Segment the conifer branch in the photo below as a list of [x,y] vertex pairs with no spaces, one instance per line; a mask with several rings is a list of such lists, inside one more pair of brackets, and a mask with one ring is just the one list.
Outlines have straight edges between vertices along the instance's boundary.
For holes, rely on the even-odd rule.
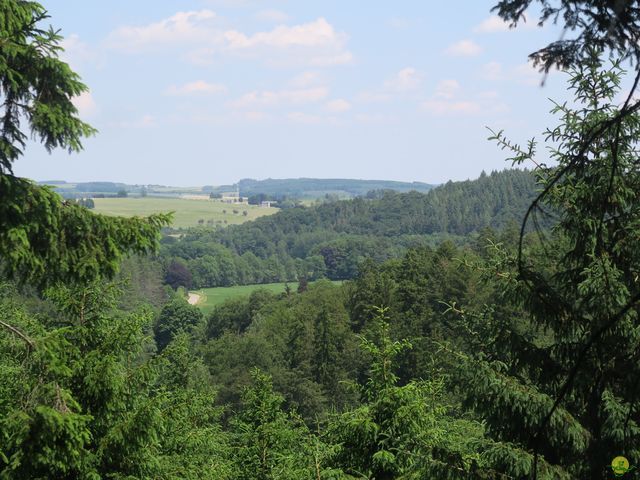
[[29,346],[29,350],[34,350],[36,345],[35,341],[15,327],[5,322],[0,320],[0,325],[14,334],[23,340]]

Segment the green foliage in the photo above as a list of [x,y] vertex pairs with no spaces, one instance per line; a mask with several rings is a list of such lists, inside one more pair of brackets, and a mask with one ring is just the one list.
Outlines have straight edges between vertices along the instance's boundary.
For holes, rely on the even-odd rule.
[[[2,419],[1,429],[6,440],[2,446],[4,462],[0,465],[0,475],[4,478],[100,478],[102,472],[111,472],[123,475],[147,475],[153,472],[155,447],[158,443],[161,421],[157,400],[149,396],[151,376],[147,365],[132,366],[132,361],[139,357],[143,329],[150,321],[150,315],[143,311],[111,317],[118,291],[112,286],[91,285],[80,289],[58,288],[47,293],[57,307],[57,316],[49,320],[49,328],[28,333],[35,348],[26,352],[26,357],[19,367],[23,385],[15,398],[7,399],[7,414]],[[11,308],[11,321],[23,329],[21,319],[25,314],[18,308]]]
[[[492,247],[494,254],[486,270],[486,279],[495,283],[500,295],[493,306],[478,315],[466,315],[466,328],[475,339],[476,352],[462,366],[461,382],[472,406],[488,422],[488,430],[499,445],[487,452],[497,468],[513,476],[535,475],[539,478],[596,478],[602,476],[615,455],[625,455],[633,465],[640,460],[640,432],[636,404],[635,380],[639,375],[636,353],[640,345],[638,318],[640,256],[637,249],[640,221],[640,177],[637,142],[640,132],[640,119],[636,113],[626,113],[617,124],[611,122],[620,112],[614,101],[620,84],[621,68],[615,63],[606,70],[595,56],[589,62],[580,64],[571,73],[569,84],[576,97],[575,104],[556,104],[553,111],[561,117],[560,126],[547,131],[547,140],[554,146],[549,150],[558,167],[539,166],[537,174],[544,189],[541,197],[547,209],[556,212],[558,222],[552,233],[535,245],[524,245],[519,256],[497,244]],[[515,161],[527,160],[531,153],[512,147]]]
[[187,289],[191,288],[193,280],[192,274],[184,264],[184,263],[178,260],[173,260],[167,265],[164,281],[173,288],[183,287]]
[[554,65],[564,70],[588,63],[593,48],[610,51],[621,58],[630,58],[637,63],[640,56],[640,49],[637,42],[637,33],[640,29],[640,13],[633,2],[613,2],[594,0],[500,0],[493,8],[501,18],[514,27],[521,22],[534,20],[526,12],[532,5],[539,4],[539,8],[532,8],[539,19],[537,23],[541,26],[548,23],[559,24],[564,31],[574,31],[570,38],[564,37],[557,39],[530,55],[536,64],[547,73]]
[[355,335],[350,331],[348,318],[339,294],[340,288],[328,282],[318,282],[303,293],[277,297],[265,291],[256,290],[249,298],[231,300],[216,308],[209,317],[206,333],[212,337],[203,348],[205,362],[210,369],[214,382],[220,386],[220,400],[239,406],[241,391],[249,382],[248,369],[257,367],[271,375],[276,386],[284,393],[287,407],[293,407],[310,423],[326,415],[329,408],[342,408],[353,403],[354,394],[345,381],[353,378],[362,361],[358,358]]
[[[605,70],[590,49],[590,62],[565,56],[589,38],[615,49],[626,45],[625,32],[636,20],[625,5],[617,12],[629,14],[608,41],[599,36],[611,6],[599,3],[591,23],[582,24],[582,9],[564,22],[582,28],[582,36],[540,54],[540,61],[575,64],[569,85],[577,104],[555,104],[562,124],[546,132],[555,166],[538,165],[534,176],[520,171],[484,174],[475,182],[449,183],[426,194],[380,191],[350,202],[329,201],[313,208],[292,208],[276,216],[220,232],[198,231],[165,243],[167,279],[176,285],[224,285],[300,279],[301,288],[278,295],[259,290],[216,307],[204,325],[201,312],[178,294],[165,303],[159,263],[128,257],[121,273],[134,285],[124,300],[119,286],[102,280],[115,274],[127,252],[144,253],[155,249],[159,228],[170,220],[163,214],[144,219],[115,219],[93,214],[81,204],[65,202],[50,189],[13,176],[10,169],[26,142],[17,120],[22,118],[47,148],[81,149],[80,139],[94,131],[78,119],[70,98],[86,90],[66,64],[57,59],[59,36],[37,26],[47,15],[38,3],[10,0],[0,5],[0,91],[5,98],[0,147],[0,255],[5,274],[22,281],[21,290],[0,282],[0,479],[274,479],[435,478],[443,480],[534,477],[542,479],[603,478],[613,457],[621,454],[640,464],[640,415],[637,408],[640,285],[640,167],[637,144],[640,133],[638,110],[614,103],[621,81],[619,64]],[[553,228],[520,238],[510,224],[531,201],[554,214]],[[498,133],[493,136],[516,164],[533,159],[537,144],[521,148]],[[442,232],[481,235],[463,247],[425,237]],[[498,14],[514,21],[532,1],[500,1]],[[541,18],[595,2],[562,2],[558,10],[545,1]],[[305,284],[323,276],[355,279],[340,287],[323,280]],[[535,200],[534,177],[543,189]],[[162,308],[155,322],[152,307]]]
[[511,170],[485,175],[474,181],[448,183],[432,190],[427,194],[385,192],[381,197],[328,203],[309,208],[295,208],[239,226],[217,231],[194,231],[177,241],[165,246],[162,254],[168,258],[183,258],[192,275],[195,288],[293,281],[303,277],[314,280],[325,277],[334,280],[353,279],[368,258],[379,263],[402,256],[409,248],[436,244],[443,238],[469,234],[488,226],[502,227],[521,217],[534,195],[534,177],[527,171]]
[[185,299],[176,294],[168,303],[164,305],[154,326],[154,332],[156,344],[160,351],[164,349],[179,332],[188,332],[202,321],[203,316],[199,308],[188,303]]
[[163,478],[206,479],[234,479],[230,458],[231,454],[228,435],[222,430],[221,422],[222,409],[215,406],[216,392],[211,386],[209,375],[199,356],[195,354],[190,337],[184,333],[178,333],[174,339],[162,352],[159,381],[164,390],[162,409],[164,427],[159,462]]
[[217,338],[226,331],[238,333],[243,333],[249,326],[260,309],[266,304],[273,300],[275,296],[266,289],[259,288],[255,290],[246,298],[231,299],[214,309],[208,318],[207,325],[207,336],[210,338]]
[[145,257],[136,255],[129,257],[122,261],[120,267],[120,271],[116,277],[116,281],[123,282],[125,285],[123,294],[120,299],[119,307],[127,311],[135,309],[138,305],[146,303],[153,307],[155,311],[159,310],[167,301],[167,294],[166,287],[163,283],[163,270],[161,264],[155,259],[149,256]]
[[367,381],[362,392],[364,403],[357,408],[335,417],[329,426],[329,438],[340,446],[336,456],[337,465],[357,478],[393,479],[391,478],[467,478],[471,468],[476,468],[479,457],[473,453],[482,439],[482,430],[479,424],[449,415],[450,408],[445,401],[442,382],[435,380],[412,381],[403,386],[398,386],[398,378],[394,372],[396,358],[404,350],[412,347],[409,341],[393,341],[390,337],[384,309],[379,309],[372,332],[374,339],[362,338],[361,346],[371,358]]
[[36,2],[7,0],[0,7],[0,92],[4,100],[0,144],[0,176],[12,172],[12,164],[22,153],[28,137],[20,128],[20,122],[26,119],[34,137],[41,141],[49,151],[59,147],[78,152],[82,147],[80,139],[96,133],[94,129],[77,118],[77,110],[70,99],[88,90],[68,65],[56,58],[61,49],[59,45],[61,38],[51,27],[46,30],[38,25],[48,17],[44,8]]
[[88,90],[67,64],[58,59],[61,37],[51,27],[46,30],[38,26],[49,16],[38,2],[7,0],[0,5],[0,93],[3,99],[0,133],[0,253],[4,273],[25,282],[42,285],[52,285],[59,281],[82,282],[113,276],[122,257],[129,251],[144,253],[156,248],[160,226],[168,223],[170,216],[158,215],[145,219],[110,219],[95,215],[77,205],[66,203],[49,189],[12,175],[12,165],[22,154],[29,136],[21,128],[21,122],[26,123],[33,137],[43,143],[46,149],[65,148],[71,152],[82,150],[81,139],[95,133],[94,129],[79,119],[71,99]]
[[144,350],[146,332],[150,327],[152,314],[144,310],[126,314],[116,311],[119,289],[113,285],[95,284],[80,289],[59,288],[48,290],[48,296],[57,307],[54,316],[35,321],[15,302],[16,292],[3,286],[0,310],[22,332],[23,338],[4,330],[0,331],[0,379],[14,382],[0,390],[0,432],[2,439],[0,450],[0,479],[98,478],[218,479],[233,478],[227,439],[220,422],[221,410],[215,406],[215,392],[210,386],[207,370],[196,356],[187,336],[179,333],[159,357],[149,357]]
[[35,186],[31,181],[0,174],[0,255],[3,259],[3,269],[7,275],[32,284],[52,285],[60,281],[82,283],[101,277],[112,277],[118,269],[120,260],[129,252],[144,254],[155,249],[159,236],[159,229],[169,221],[169,215],[157,215],[144,219],[111,218],[94,214],[79,205],[65,202],[56,194],[46,187]]
[[242,409],[232,423],[234,432],[232,444],[234,451],[234,479],[247,480],[292,479],[337,478],[338,471],[329,470],[320,462],[322,458],[317,451],[321,444],[317,441],[313,441],[311,434],[296,414],[287,414],[281,408],[283,397],[273,392],[271,380],[269,376],[256,369],[251,374],[253,385],[245,390],[242,399]]

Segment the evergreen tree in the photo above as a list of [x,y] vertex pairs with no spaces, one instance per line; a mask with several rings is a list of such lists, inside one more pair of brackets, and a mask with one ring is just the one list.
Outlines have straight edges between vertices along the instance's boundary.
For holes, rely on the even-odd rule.
[[168,479],[178,478],[192,480],[230,480],[234,478],[229,445],[229,435],[222,430],[221,421],[223,408],[215,406],[217,396],[208,372],[194,346],[191,337],[184,333],[179,333],[163,351],[160,360],[159,385],[162,392],[163,402],[161,408],[164,425],[162,440],[159,450],[160,477]]
[[[604,69],[594,51],[589,64],[579,64],[571,73],[569,84],[576,97],[576,105],[556,104],[553,111],[561,116],[561,126],[547,131],[556,167],[541,167],[537,170],[547,207],[559,217],[552,235],[534,248],[523,245],[514,259],[498,245],[491,278],[501,280],[496,287],[507,303],[525,311],[519,314],[498,304],[466,328],[476,337],[476,352],[463,362],[463,392],[477,412],[486,420],[496,444],[486,453],[496,467],[514,477],[561,478],[604,478],[614,457],[622,454],[634,464],[640,463],[640,419],[636,406],[638,370],[637,353],[640,349],[640,327],[638,316],[640,256],[637,247],[640,236],[640,171],[637,144],[640,133],[639,114],[622,110],[613,102],[621,81],[621,68],[615,61],[609,69]],[[513,151],[515,162],[531,159],[536,145],[524,151],[506,141],[500,132],[495,137],[501,145]],[[615,119],[620,119],[612,129],[601,129]]]
[[183,298],[176,294],[162,309],[158,318],[154,326],[154,332],[156,344],[159,350],[164,349],[179,332],[188,332],[202,321],[203,317],[202,313],[198,307],[190,304]]
[[235,472],[235,478],[242,480],[303,479],[326,478],[323,474],[327,467],[316,463],[317,455],[313,455],[315,446],[310,433],[299,418],[282,410],[283,397],[272,391],[271,377],[255,369],[252,374],[253,385],[244,392],[242,402],[242,409],[233,422],[235,434],[233,439]]
[[35,1],[6,0],[0,6],[0,95],[3,99],[0,125],[0,256],[3,260],[2,269],[7,275],[33,284],[52,285],[59,281],[87,282],[102,276],[113,276],[122,257],[129,251],[144,253],[156,248],[160,226],[168,224],[170,217],[166,215],[154,215],[145,220],[114,218],[94,214],[74,203],[65,202],[49,188],[36,185],[30,181],[13,175],[12,165],[23,153],[28,136],[22,128],[25,123],[34,138],[42,142],[48,151],[61,147],[75,153],[83,148],[80,140],[95,133],[94,129],[79,119],[72,99],[88,90],[67,64],[58,59],[61,37],[53,28],[45,29],[40,26],[48,17],[44,8]]
[[547,73],[554,65],[564,69],[588,63],[593,48],[610,51],[622,58],[631,58],[637,65],[640,58],[640,47],[638,43],[638,37],[640,30],[640,12],[635,1],[569,0],[501,0],[491,9],[512,26],[525,21],[533,21],[525,14],[532,5],[539,4],[540,8],[536,9],[535,14],[539,15],[539,26],[549,22],[561,24],[565,31],[576,32],[568,38],[563,37],[548,44],[529,56]]
[[[3,414],[0,418],[2,441],[0,448],[0,477],[4,479],[33,479],[68,478],[97,479],[107,475],[117,478],[154,476],[157,472],[157,459],[163,426],[161,411],[162,397],[152,394],[154,368],[143,359],[144,331],[150,326],[151,314],[144,310],[126,314],[114,312],[118,293],[116,286],[92,284],[81,288],[58,288],[49,290],[47,294],[56,307],[54,314],[47,322],[32,321],[24,310],[8,301],[1,302],[9,320],[27,333],[21,338],[2,330],[2,376],[15,375],[21,380],[9,397],[2,397]],[[12,351],[21,353],[12,360],[8,355]]]
[[336,416],[329,425],[328,434],[330,442],[339,445],[335,455],[335,465],[356,478],[369,478],[379,480],[401,478],[422,478],[461,479],[472,478],[470,473],[479,469],[479,458],[473,451],[482,441],[482,427],[477,423],[449,415],[451,409],[445,399],[442,382],[438,380],[413,381],[403,386],[398,385],[398,378],[394,372],[398,355],[412,346],[407,340],[394,341],[390,338],[388,322],[384,310],[379,310],[369,339],[363,337],[361,345],[371,360],[367,382],[362,390],[363,404],[355,409]]

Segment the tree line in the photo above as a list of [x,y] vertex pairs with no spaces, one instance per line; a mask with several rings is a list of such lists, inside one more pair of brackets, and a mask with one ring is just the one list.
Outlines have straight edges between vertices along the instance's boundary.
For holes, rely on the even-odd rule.
[[[365,478],[512,479],[620,478],[640,463],[640,416],[637,398],[640,343],[640,253],[640,166],[637,143],[640,133],[639,105],[631,93],[622,105],[617,101],[623,73],[619,60],[603,61],[603,48],[623,58],[639,58],[640,13],[632,2],[543,2],[540,23],[559,19],[576,33],[536,52],[532,57],[546,70],[555,63],[570,69],[569,85],[575,100],[554,105],[560,124],[545,132],[554,166],[535,161],[536,142],[521,147],[497,131],[492,138],[519,164],[534,160],[537,188],[519,229],[487,230],[460,247],[451,242],[408,247],[399,257],[359,263],[356,277],[340,287],[324,282],[277,296],[261,291],[220,306],[206,317],[173,289],[161,287],[162,269],[128,254],[143,255],[157,249],[160,229],[171,219],[163,214],[145,219],[107,218],[61,198],[49,189],[13,175],[12,167],[27,142],[19,122],[26,122],[47,148],[81,149],[81,140],[95,131],[79,119],[71,99],[87,89],[67,65],[57,60],[59,37],[54,30],[39,28],[47,13],[38,3],[9,0],[0,5],[0,21],[6,41],[0,43],[0,86],[5,100],[0,143],[0,478],[7,479],[226,479],[358,479]],[[323,206],[329,231],[357,235],[368,225],[344,222],[338,213],[358,209],[366,216],[366,202]],[[519,23],[531,1],[500,1],[495,9],[503,20]],[[119,270],[131,274],[131,279],[156,278],[130,287],[113,280]],[[287,231],[292,236],[307,233],[303,214]],[[375,236],[394,239],[395,225],[387,220]],[[530,220],[542,220],[552,213],[552,228],[526,228]]]
[[477,233],[484,227],[502,228],[522,217],[535,193],[535,177],[527,170],[505,170],[482,175],[475,181],[450,182],[425,194],[384,191],[370,197],[291,209],[246,224],[215,230],[190,232],[178,239],[169,236],[163,239],[162,255],[168,267],[168,278],[183,278],[185,287],[197,288],[260,283],[295,281],[300,278],[341,280],[353,278],[357,274],[359,264],[368,258],[379,262],[398,257],[410,247],[433,245],[446,238],[462,241],[464,236]]

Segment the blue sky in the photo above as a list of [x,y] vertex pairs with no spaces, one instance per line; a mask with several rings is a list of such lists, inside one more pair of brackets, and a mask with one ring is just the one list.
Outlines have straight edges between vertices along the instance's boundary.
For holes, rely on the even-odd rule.
[[563,74],[551,74],[544,88],[540,87],[541,76],[527,64],[527,54],[558,36],[553,27],[536,28],[534,20],[512,31],[489,12],[494,0],[451,0],[447,2],[402,1],[170,0],[111,0],[107,2],[52,0],[44,3],[51,16],[50,22],[65,35],[63,58],[79,73],[92,91],[76,101],[84,119],[100,130],[80,154],[48,153],[34,143],[16,164],[16,173],[38,180],[64,179],[70,181],[107,180],[149,184],[194,185],[233,183],[241,178],[285,178],[302,177],[384,179],[436,183],[477,177],[482,170],[503,169],[506,155],[487,140],[486,126],[505,130],[513,140],[523,142],[553,124],[548,98],[567,99]]

